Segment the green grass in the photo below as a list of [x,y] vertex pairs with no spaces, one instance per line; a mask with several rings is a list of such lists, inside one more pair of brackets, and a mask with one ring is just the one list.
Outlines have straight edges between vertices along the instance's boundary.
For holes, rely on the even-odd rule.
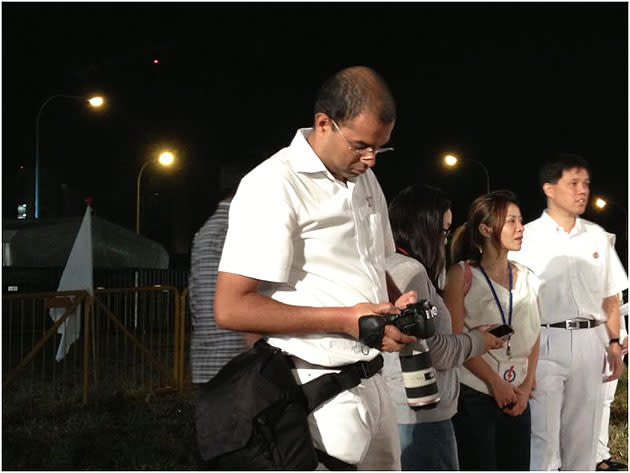
[[628,458],[628,370],[626,369],[622,377],[619,381],[616,389],[615,398],[611,407],[611,413],[609,427],[609,447],[612,457],[617,460],[627,464]]
[[[56,405],[36,402],[28,408],[22,405],[15,409],[3,405],[2,468],[8,470],[203,470],[197,449],[194,427],[194,392],[179,394],[170,392],[148,397],[118,394],[82,408],[76,402]],[[613,458],[627,463],[628,438],[627,389],[627,369],[618,385],[614,402],[611,409],[610,434],[610,447]]]
[[194,429],[194,406],[192,393],[183,396],[172,393],[152,397],[148,402],[141,398],[132,399],[118,395],[111,399],[85,407],[59,407],[42,416],[18,419],[16,415],[10,420],[3,411],[2,466],[5,470],[202,470],[197,451]]

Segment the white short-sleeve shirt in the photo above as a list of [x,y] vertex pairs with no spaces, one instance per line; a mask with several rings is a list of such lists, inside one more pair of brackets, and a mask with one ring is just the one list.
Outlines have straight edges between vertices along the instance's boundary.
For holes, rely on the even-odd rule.
[[[385,275],[385,261],[395,250],[385,198],[374,174],[370,169],[364,174],[343,183],[335,179],[312,149],[306,139],[311,129],[300,129],[291,144],[262,163],[243,178],[231,205],[228,230],[219,271],[239,274],[262,281],[260,292],[276,300],[291,305],[320,307],[351,306],[361,302],[387,302],[388,298]],[[269,343],[311,363],[327,366],[335,366],[374,358],[378,352],[343,334],[317,334],[301,335],[271,334]]]
[[572,231],[566,232],[544,210],[541,217],[525,225],[522,247],[520,251],[509,253],[509,258],[528,266],[541,280],[539,299],[542,324],[554,323],[574,318],[584,318],[605,322],[608,318],[602,307],[603,299],[621,292],[628,287],[627,275],[610,241],[608,234],[598,225],[578,217]]

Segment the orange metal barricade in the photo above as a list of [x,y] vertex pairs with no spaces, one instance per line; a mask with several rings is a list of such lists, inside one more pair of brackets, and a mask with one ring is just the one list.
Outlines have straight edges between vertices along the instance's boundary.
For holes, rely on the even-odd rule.
[[[71,402],[79,399],[86,405],[89,399],[115,393],[142,394],[164,390],[183,390],[185,377],[186,329],[185,311],[187,290],[181,294],[175,287],[158,285],[150,287],[107,289],[96,289],[93,296],[83,291],[3,295],[3,401],[13,399],[20,393],[22,401],[32,402],[44,396]],[[61,361],[55,362],[58,328],[77,308],[81,309],[81,336]],[[50,308],[64,308],[64,315],[56,323],[49,317]]]

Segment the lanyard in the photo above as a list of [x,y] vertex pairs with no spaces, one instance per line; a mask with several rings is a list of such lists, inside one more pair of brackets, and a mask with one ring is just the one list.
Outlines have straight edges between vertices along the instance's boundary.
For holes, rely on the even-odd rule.
[[506,321],[505,315],[495,290],[491,281],[486,272],[479,262],[479,267],[485,278],[491,290],[498,308],[500,312],[503,323],[511,326],[512,319],[513,305],[512,282],[512,269],[508,262],[509,280],[509,306],[508,321]]
[[410,256],[409,252],[404,249],[401,247],[400,246],[396,246],[397,253],[398,252],[406,256]]

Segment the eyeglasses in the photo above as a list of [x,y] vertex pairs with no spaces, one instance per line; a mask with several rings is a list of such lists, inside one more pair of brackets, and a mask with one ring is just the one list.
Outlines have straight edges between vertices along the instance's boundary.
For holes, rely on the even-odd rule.
[[375,157],[381,153],[395,150],[391,147],[375,148],[372,146],[356,147],[351,145],[342,132],[335,120],[331,118],[331,121],[339,133],[346,143],[349,150],[353,152],[357,156],[362,158],[371,154]]

